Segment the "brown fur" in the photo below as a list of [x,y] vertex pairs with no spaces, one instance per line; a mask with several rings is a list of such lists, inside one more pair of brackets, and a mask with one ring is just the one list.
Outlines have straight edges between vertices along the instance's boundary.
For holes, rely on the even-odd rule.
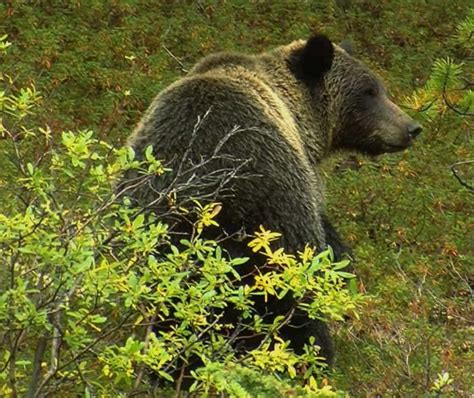
[[[196,161],[201,156],[209,156],[223,136],[237,126],[243,130],[230,139],[223,151],[239,159],[251,159],[250,163],[245,171],[258,176],[251,180],[247,179],[235,182],[233,186],[234,197],[222,200],[226,213],[236,215],[230,234],[243,227],[250,234],[261,224],[270,229],[284,232],[285,246],[291,250],[299,250],[304,241],[321,248],[325,243],[320,219],[322,192],[322,183],[315,164],[328,144],[311,136],[313,130],[319,129],[308,107],[309,93],[300,82],[289,76],[283,57],[295,44],[262,56],[251,58],[244,56],[241,63],[235,55],[230,64],[226,55],[199,63],[188,76],[173,84],[156,98],[144,119],[130,138],[129,143],[139,153],[146,145],[153,144],[158,159],[181,159],[191,138],[191,134],[198,119],[211,110],[203,122],[192,152]],[[212,168],[225,167],[217,162]],[[254,69],[247,68],[253,64]]]
[[[323,216],[323,183],[318,171],[321,160],[335,150],[347,148],[370,153],[380,153],[402,149],[410,144],[413,121],[386,97],[382,84],[364,65],[337,46],[333,47],[326,38],[319,36],[312,41],[297,41],[256,56],[222,53],[205,58],[194,67],[188,75],[170,86],[157,96],[128,142],[139,155],[151,143],[157,158],[165,160],[175,172],[184,156],[189,167],[210,158],[225,136],[238,125],[239,131],[228,138],[217,157],[195,172],[201,175],[231,168],[239,159],[248,161],[240,171],[248,177],[228,181],[226,195],[218,193],[212,199],[223,203],[223,210],[218,220],[228,235],[241,231],[251,235],[260,224],[271,230],[283,233],[282,245],[292,253],[309,244],[321,249],[328,243],[340,244],[338,235]],[[310,334],[315,336],[329,362],[332,356],[331,342],[324,324],[307,320],[303,314],[299,314],[294,323],[307,326],[286,333],[299,350]],[[245,245],[229,240],[223,244],[232,255],[245,255]],[[145,205],[154,199],[155,191],[144,188],[134,196]],[[274,303],[269,305],[275,314],[284,312],[292,303],[290,298],[286,303]],[[174,179],[172,171],[168,176],[158,178],[155,183],[158,189]],[[190,194],[206,198],[206,188],[200,187]],[[321,61],[321,65],[306,64]],[[199,129],[194,128],[200,119]],[[216,190],[213,184],[208,190]]]

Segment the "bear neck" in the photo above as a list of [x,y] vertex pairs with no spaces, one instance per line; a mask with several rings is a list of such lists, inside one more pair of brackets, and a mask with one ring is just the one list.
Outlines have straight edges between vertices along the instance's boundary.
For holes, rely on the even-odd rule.
[[328,113],[327,98],[324,94],[324,82],[318,87],[310,87],[305,83],[298,80],[289,69],[286,60],[288,56],[288,50],[293,51],[295,47],[294,43],[290,45],[278,48],[269,53],[264,54],[259,57],[259,65],[266,82],[277,94],[286,105],[292,116],[305,150],[306,157],[313,166],[318,166],[324,158],[330,154],[332,130],[331,123]]

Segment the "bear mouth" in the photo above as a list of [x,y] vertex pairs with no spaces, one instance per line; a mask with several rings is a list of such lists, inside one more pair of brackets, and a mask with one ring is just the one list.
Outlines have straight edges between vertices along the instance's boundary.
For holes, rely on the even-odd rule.
[[402,151],[406,149],[412,145],[412,139],[408,135],[407,139],[403,140],[403,142],[400,142],[396,144],[387,142],[383,142],[383,146],[384,146],[387,152],[395,152]]
[[402,151],[406,149],[411,146],[411,141],[407,143],[402,145],[398,145],[385,143],[385,145],[387,149],[388,152],[395,152]]

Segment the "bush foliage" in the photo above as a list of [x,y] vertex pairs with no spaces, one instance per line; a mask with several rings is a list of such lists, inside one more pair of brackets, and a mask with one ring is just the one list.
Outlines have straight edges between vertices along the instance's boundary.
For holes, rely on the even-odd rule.
[[[197,356],[204,364],[192,374],[196,396],[219,392],[232,396],[339,396],[345,389],[353,396],[471,396],[469,359],[473,352],[470,340],[473,249],[472,153],[473,75],[468,61],[472,54],[473,13],[465,0],[422,2],[403,1],[341,1],[255,2],[251,1],[145,2],[130,0],[112,2],[88,1],[7,2],[0,4],[1,29],[9,34],[0,41],[0,51],[9,53],[2,60],[0,97],[2,149],[0,173],[0,249],[3,262],[0,273],[0,394],[16,396],[54,395],[119,396],[135,394],[176,395],[179,386],[151,391],[148,374],[151,368],[165,378],[180,368],[181,360]],[[131,151],[119,146],[156,92],[184,73],[198,58],[210,52],[229,49],[255,52],[308,35],[310,29],[322,30],[335,40],[350,37],[356,43],[356,54],[382,75],[396,100],[423,120],[424,132],[414,149],[381,159],[336,157],[326,164],[328,210],[355,251],[357,282],[350,291],[342,289],[345,264],[331,264],[330,253],[283,253],[269,248],[270,231],[256,231],[254,245],[276,264],[274,273],[265,274],[254,287],[240,287],[235,271],[246,259],[228,259],[216,243],[205,239],[201,233],[212,226],[216,205],[196,205],[195,233],[174,248],[168,227],[160,218],[130,207],[124,197],[113,192],[112,184],[126,168],[134,168],[143,174],[167,172],[155,158],[139,164]],[[252,300],[295,292],[302,295],[319,294],[309,312],[337,320],[361,301],[356,291],[369,293],[362,308],[343,323],[333,323],[338,352],[335,370],[323,377],[316,351],[311,348],[297,357],[277,335],[284,318],[266,326],[252,311]],[[236,356],[229,341],[233,329],[218,317],[225,303],[239,306],[253,332],[268,336],[263,345],[246,356]],[[174,327],[161,334],[152,334],[150,325],[172,319]]]
[[[131,207],[125,191],[113,189],[123,172],[132,169],[144,176],[167,173],[161,163],[151,155],[151,147],[146,152],[146,161],[138,162],[131,148],[116,148],[95,138],[92,131],[62,132],[60,144],[52,145],[52,132],[47,129],[25,127],[40,97],[32,87],[2,96],[4,154],[9,156],[1,199],[10,201],[0,215],[0,253],[5,265],[0,272],[0,338],[4,343],[0,363],[1,393],[33,397],[55,394],[63,396],[77,395],[124,396],[130,393],[154,392],[155,387],[148,376],[153,371],[160,378],[176,384],[177,394],[181,388],[180,367],[198,357],[202,366],[193,370],[190,390],[200,395],[224,392],[236,397],[265,396],[286,396],[289,390],[300,396],[338,396],[331,387],[318,385],[324,365],[313,342],[302,355],[296,355],[278,335],[278,330],[291,319],[291,313],[266,324],[253,307],[257,296],[282,298],[291,293],[312,318],[343,320],[344,314],[355,309],[359,294],[345,290],[345,278],[353,276],[343,270],[348,261],[332,264],[330,250],[316,255],[310,247],[295,255],[272,249],[269,244],[281,235],[261,228],[250,243],[252,250],[266,256],[273,271],[257,275],[255,285],[241,284],[238,269],[248,258],[228,258],[216,242],[202,238],[204,228],[219,227],[213,219],[220,208],[217,204],[196,205],[197,218],[192,236],[180,240],[179,247],[173,244],[161,216]],[[234,348],[243,334],[264,336],[258,348],[239,356]],[[240,311],[242,323],[226,324],[222,310],[229,306]]]

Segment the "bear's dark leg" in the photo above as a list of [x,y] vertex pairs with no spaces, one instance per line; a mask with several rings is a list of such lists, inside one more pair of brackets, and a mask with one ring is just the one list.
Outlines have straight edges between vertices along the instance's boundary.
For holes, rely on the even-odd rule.
[[[285,340],[291,341],[291,348],[298,354],[302,354],[304,345],[308,343],[311,336],[315,337],[315,344],[320,347],[319,355],[325,358],[326,362],[330,367],[333,363],[334,357],[334,348],[333,341],[326,323],[317,319],[309,319],[306,312],[300,309],[296,309],[294,316],[292,317],[291,324],[282,328],[281,332]],[[322,214],[321,218],[325,235],[326,244],[330,246],[334,253],[334,261],[338,262],[347,258],[352,259],[352,250],[342,240],[339,234],[330,222],[326,215]]]
[[282,338],[291,342],[290,347],[298,354],[302,354],[304,345],[309,343],[309,339],[312,335],[315,339],[315,345],[320,346],[319,356],[324,357],[328,366],[332,366],[334,358],[334,347],[332,338],[328,327],[326,323],[317,319],[309,319],[307,313],[301,309],[297,309],[291,320],[291,324],[283,327],[281,330]]
[[325,214],[322,214],[321,218],[325,234],[326,244],[330,246],[333,249],[335,261],[338,262],[346,258],[352,259],[352,252],[351,248],[344,243],[336,230],[330,222],[328,218]]

